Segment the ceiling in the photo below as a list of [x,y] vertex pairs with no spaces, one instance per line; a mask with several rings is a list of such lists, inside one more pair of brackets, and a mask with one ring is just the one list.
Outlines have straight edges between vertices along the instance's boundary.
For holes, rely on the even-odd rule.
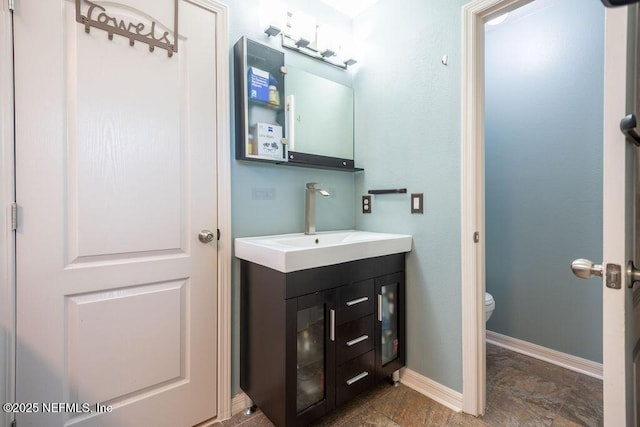
[[334,8],[345,15],[353,18],[355,17],[379,1],[380,0],[321,0],[326,4]]

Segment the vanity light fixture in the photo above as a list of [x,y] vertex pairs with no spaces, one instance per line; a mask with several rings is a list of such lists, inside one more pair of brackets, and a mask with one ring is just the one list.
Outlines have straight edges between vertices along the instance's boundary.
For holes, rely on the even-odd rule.
[[[268,19],[272,20],[264,31],[267,37],[281,36],[281,46],[341,68],[346,69],[357,62],[345,47],[346,43],[343,36],[339,37],[337,31],[326,25],[318,26],[314,17],[298,11],[286,11],[286,23],[283,28],[272,21],[281,22],[280,16],[275,16],[271,8]],[[270,7],[277,8],[270,3]]]
[[296,40],[285,33],[281,33],[282,41],[281,43],[282,47],[289,49],[313,58],[343,69],[348,69],[346,68],[358,62],[356,60],[350,57],[345,60],[341,59],[335,51],[331,49],[326,49],[321,51],[316,48],[313,43],[304,44],[308,41],[302,39],[303,43],[300,43],[301,40]]

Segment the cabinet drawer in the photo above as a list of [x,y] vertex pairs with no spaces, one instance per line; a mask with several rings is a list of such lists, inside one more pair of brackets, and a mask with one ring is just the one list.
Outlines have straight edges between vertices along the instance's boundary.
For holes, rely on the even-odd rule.
[[337,293],[337,324],[339,325],[373,313],[374,307],[374,280],[367,280],[338,288]]
[[374,349],[337,367],[336,376],[336,407],[348,401],[363,391],[368,389],[374,384],[375,368],[375,360]]
[[374,317],[372,313],[371,315],[349,322],[339,326],[336,331],[336,363],[341,364],[374,348]]

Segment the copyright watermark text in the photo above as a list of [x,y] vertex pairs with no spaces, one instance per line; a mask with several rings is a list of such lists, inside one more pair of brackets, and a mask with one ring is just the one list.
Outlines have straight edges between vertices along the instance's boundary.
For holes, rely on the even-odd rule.
[[99,403],[94,404],[86,403],[80,403],[76,402],[72,403],[64,402],[33,402],[25,403],[7,402],[2,405],[3,412],[8,413],[74,413],[78,414],[99,413],[105,413],[113,411],[111,405],[103,405]]

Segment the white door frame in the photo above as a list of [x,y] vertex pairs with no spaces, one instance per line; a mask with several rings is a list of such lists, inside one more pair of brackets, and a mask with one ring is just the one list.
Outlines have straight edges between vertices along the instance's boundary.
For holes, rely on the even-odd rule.
[[[231,278],[232,242],[231,235],[230,128],[229,50],[228,35],[228,7],[216,0],[188,0],[194,3],[203,5],[216,13],[216,49],[217,103],[216,107],[217,133],[215,137],[217,144],[217,191],[218,227],[221,235],[218,245],[218,275],[216,279],[218,292],[217,373],[218,382],[216,419],[221,420],[231,417]],[[10,220],[9,206],[15,200],[14,184],[13,71],[13,60],[0,62],[0,346],[0,360],[5,361],[0,367],[0,402],[11,402],[15,400],[15,320],[15,255],[14,234],[9,227]],[[0,7],[0,58],[13,58],[11,15],[7,2],[3,1]],[[0,411],[0,427],[9,427],[11,416]],[[20,7],[19,1],[15,8]]]
[[[14,334],[15,330],[15,289],[14,234],[10,229],[10,204],[15,200],[14,193],[14,160],[13,93],[13,63],[9,60],[2,60],[0,64],[0,241],[0,358],[3,362],[0,366],[0,402],[11,402],[15,400],[14,366],[15,344]],[[11,15],[6,1],[0,5],[0,58],[12,58],[12,24]],[[12,417],[3,411],[0,414],[0,427],[9,427]]]
[[232,279],[231,177],[230,105],[229,54],[228,29],[228,6],[215,0],[197,0],[203,2],[211,9],[215,11],[218,18],[216,25],[216,46],[217,104],[216,114],[217,132],[216,138],[217,146],[217,208],[218,228],[220,232],[220,239],[218,243],[218,273],[217,282],[218,296],[217,300],[218,304],[217,362],[218,366],[217,379],[218,383],[217,402],[217,419],[222,420],[231,417],[232,402],[231,389],[231,319],[232,295],[231,291]]
[[[476,416],[484,414],[486,399],[485,330],[484,311],[485,273],[485,210],[484,157],[485,153],[484,128],[484,21],[525,5],[534,0],[477,0],[463,6],[462,67],[462,198],[461,202],[462,218],[461,234],[462,300],[463,396],[462,411]],[[614,149],[604,150],[604,166],[621,171],[618,177],[604,183],[604,192],[623,193],[620,197],[624,200],[625,171],[617,166],[624,157],[625,143],[617,124],[624,115],[626,56],[626,39],[627,17],[626,8],[609,9],[605,11],[605,69],[604,138]],[[604,395],[605,425],[625,425],[625,396],[620,396],[619,390],[608,388],[605,380]],[[603,262],[625,264],[625,253],[619,254],[620,243],[604,240],[603,245]],[[625,212],[617,205],[614,212],[605,210],[604,214],[624,227]],[[604,345],[604,375],[607,376],[607,364],[618,367],[621,362],[608,355]],[[623,292],[608,295],[605,288],[605,298],[615,299],[624,297]],[[617,325],[622,324],[620,319],[610,319],[605,315],[604,331],[609,321]],[[474,232],[479,232],[480,242],[474,243]],[[624,345],[624,335],[621,330],[621,343],[615,347],[620,348]],[[621,233],[610,233],[611,238],[625,234],[623,229]],[[621,302],[611,302],[612,306],[621,307]]]
[[[488,20],[527,4],[534,0],[476,0],[464,6],[462,10],[463,29],[462,40],[462,113],[461,218],[462,314],[463,412],[477,416],[485,414],[485,385],[486,381],[484,299],[485,285],[485,260],[484,175],[484,23]],[[479,242],[474,242],[476,231],[479,236]]]

